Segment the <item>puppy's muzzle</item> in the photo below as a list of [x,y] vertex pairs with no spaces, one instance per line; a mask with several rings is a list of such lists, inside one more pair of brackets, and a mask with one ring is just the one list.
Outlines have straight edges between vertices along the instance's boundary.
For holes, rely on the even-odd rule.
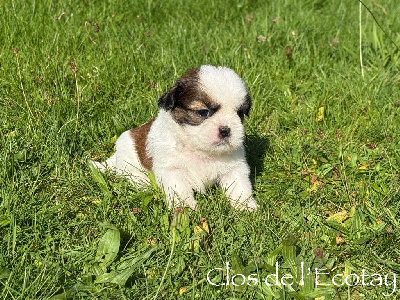
[[223,139],[230,137],[231,133],[231,129],[227,126],[222,126],[220,127],[219,128],[219,136],[222,140]]

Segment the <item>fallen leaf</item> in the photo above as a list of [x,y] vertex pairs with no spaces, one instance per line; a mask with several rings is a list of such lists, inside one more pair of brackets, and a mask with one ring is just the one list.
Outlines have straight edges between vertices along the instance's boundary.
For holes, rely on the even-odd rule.
[[157,242],[157,239],[153,237],[149,237],[145,242],[147,244],[152,245],[150,246],[155,246]]
[[317,114],[316,121],[319,122],[323,120],[324,116],[325,107],[322,104],[318,109]]
[[266,37],[262,35],[260,35],[257,37],[257,41],[261,43],[266,41]]
[[330,44],[332,45],[330,46],[335,46],[339,43],[339,39],[338,38],[334,38],[332,39]]
[[323,182],[322,181],[318,181],[317,177],[315,176],[317,175],[312,174],[311,177],[311,184],[312,184],[311,188],[308,188],[307,191],[312,192],[317,190],[318,188],[318,187],[322,189],[324,186]]
[[366,147],[372,150],[376,149],[377,147],[377,145],[372,143],[368,143],[370,144],[366,144]]
[[317,182],[317,178],[315,174],[312,174],[311,177],[311,183],[314,184]]
[[181,295],[185,293],[186,291],[187,293],[187,287],[181,287],[179,290],[179,295]]
[[360,170],[364,170],[369,169],[367,168],[371,165],[367,163],[363,165],[358,168]]
[[284,49],[285,54],[287,57],[291,57],[293,52],[293,51],[292,47],[288,45],[288,47],[287,45]]
[[199,234],[199,233],[203,232],[203,228],[197,225],[197,226],[194,227],[194,232],[195,234]]
[[16,135],[16,131],[12,131],[3,135],[5,136],[3,137],[9,137],[7,136],[15,137]]
[[334,166],[333,171],[333,176],[335,177],[339,177],[339,170],[337,166]]
[[327,221],[335,221],[340,224],[341,223],[343,223],[349,216],[349,215],[348,211],[344,210],[341,211],[336,213],[327,218]]
[[314,255],[318,258],[322,258],[324,257],[324,253],[323,249],[318,247],[319,248],[315,248],[313,252],[314,252]]
[[200,220],[202,228],[209,234],[210,232],[208,223],[206,219],[202,217]]
[[250,26],[252,24],[253,18],[251,14],[247,14],[245,18],[246,23]]
[[273,19],[272,20],[273,23],[277,23],[279,21],[280,17],[277,17]]
[[341,237],[341,233],[337,233],[336,236],[336,244],[338,245],[343,243],[346,241]]

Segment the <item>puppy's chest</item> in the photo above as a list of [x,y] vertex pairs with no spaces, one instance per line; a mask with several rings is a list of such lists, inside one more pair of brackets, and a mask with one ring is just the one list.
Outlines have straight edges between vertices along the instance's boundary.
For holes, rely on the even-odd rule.
[[186,171],[189,180],[198,183],[202,183],[207,185],[216,183],[220,176],[225,173],[229,171],[231,167],[230,163],[223,158],[219,157],[214,158],[210,158],[197,155],[191,151],[187,151],[183,150],[179,156],[179,163],[181,168]]

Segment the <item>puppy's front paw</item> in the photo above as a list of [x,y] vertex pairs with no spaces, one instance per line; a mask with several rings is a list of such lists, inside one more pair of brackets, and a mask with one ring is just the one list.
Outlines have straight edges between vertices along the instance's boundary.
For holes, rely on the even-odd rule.
[[196,210],[196,205],[197,203],[193,196],[190,196],[182,200],[183,197],[180,197],[175,194],[175,195],[172,196],[170,195],[167,196],[167,201],[168,207],[169,209],[173,209],[179,207],[188,207],[192,209],[192,210]]
[[246,205],[246,209],[250,211],[253,211],[259,208],[259,206],[255,200],[251,197],[248,201]]
[[196,207],[197,201],[193,199],[186,199],[184,202],[185,206],[186,206],[192,209],[192,210],[196,210]]
[[259,205],[257,203],[253,198],[254,197],[251,197],[244,201],[235,201],[231,200],[231,204],[235,209],[243,211],[246,210],[251,212],[257,209],[258,209]]

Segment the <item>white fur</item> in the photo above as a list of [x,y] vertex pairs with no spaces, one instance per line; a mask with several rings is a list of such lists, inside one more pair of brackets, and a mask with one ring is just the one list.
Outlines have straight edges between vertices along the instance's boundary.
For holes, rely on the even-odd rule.
[[217,67],[208,65],[204,65],[200,67],[199,78],[200,82],[208,95],[219,102],[221,102],[228,107],[238,107],[242,104],[243,98],[247,95],[247,90],[245,85],[240,77],[231,69],[224,67]]
[[[243,146],[244,128],[238,115],[237,110],[243,102],[247,92],[245,85],[238,75],[232,70],[224,67],[202,66],[199,72],[199,83],[204,92],[214,101],[220,104],[221,108],[213,115],[197,126],[183,125],[178,124],[172,117],[170,111],[160,110],[158,115],[151,127],[147,139],[147,152],[153,159],[153,171],[158,184],[164,189],[169,207],[185,205],[195,209],[196,205],[193,191],[205,192],[207,186],[218,184],[225,190],[228,197],[235,208],[252,210],[258,207],[252,196],[252,188],[249,178],[249,168],[245,158],[245,154]],[[108,167],[118,174],[126,176],[134,183],[147,183],[148,179],[140,162],[134,146],[134,142],[127,130],[117,140],[115,154],[103,163],[93,162],[96,167],[103,171]],[[222,141],[218,136],[220,126],[228,126],[231,130],[231,135],[227,141]]]
[[119,137],[116,142],[115,149],[115,153],[109,158],[104,162],[96,162],[92,161],[93,165],[103,172],[107,169],[109,169],[113,171],[117,174],[125,177],[134,184],[139,185],[149,184],[149,180],[146,175],[145,170],[141,165],[138,155],[136,152],[134,142],[130,135],[129,131],[124,131]]

